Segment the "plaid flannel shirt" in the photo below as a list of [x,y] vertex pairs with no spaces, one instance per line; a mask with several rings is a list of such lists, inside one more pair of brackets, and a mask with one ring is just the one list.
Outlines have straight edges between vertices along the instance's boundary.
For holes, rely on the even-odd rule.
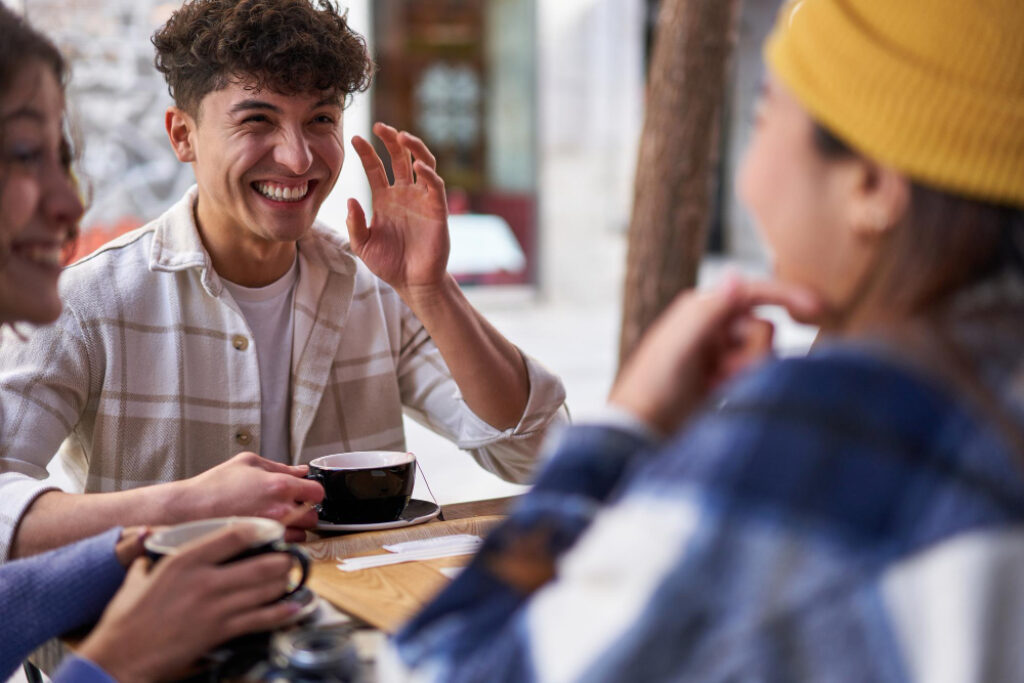
[[[488,539],[473,563],[392,641],[380,662],[381,680],[464,681],[902,681],[1024,681],[1024,487],[1020,458],[988,423],[943,390],[887,360],[855,349],[835,349],[812,357],[772,363],[730,387],[720,408],[696,419],[682,434],[660,448],[624,431],[591,425],[570,428],[530,495]],[[499,578],[501,566],[517,568],[546,556],[556,570],[554,578],[529,595]],[[1018,377],[1015,406],[1023,405]]]
[[[196,228],[192,210],[197,192],[194,187],[160,218],[117,239],[67,269],[60,281],[66,307],[56,324],[34,330],[25,343],[7,332],[0,344],[0,560],[7,557],[13,533],[26,507],[46,489],[47,465],[58,452],[85,492],[115,491],[195,476],[242,451],[260,451],[260,390],[257,358],[247,323],[211,265]],[[405,449],[402,411],[464,448],[485,468],[508,480],[521,482],[530,478],[545,430],[552,421],[564,421],[564,390],[559,380],[533,359],[525,358],[531,390],[523,416],[515,427],[500,432],[483,421],[466,406],[434,342],[396,293],[355,258],[342,236],[318,224],[298,242],[300,276],[296,286],[291,378],[289,427],[292,463],[304,463],[320,455],[351,450]]]

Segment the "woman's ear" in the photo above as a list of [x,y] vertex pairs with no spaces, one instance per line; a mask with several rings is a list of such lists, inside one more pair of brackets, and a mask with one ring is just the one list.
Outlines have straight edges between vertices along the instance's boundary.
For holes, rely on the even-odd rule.
[[186,112],[172,105],[165,112],[165,126],[172,147],[180,162],[190,163],[196,161],[192,137],[196,128],[195,120]]
[[860,157],[854,162],[853,181],[850,188],[851,192],[849,223],[856,236],[867,239],[874,239],[888,234],[902,219],[907,210],[910,197],[910,184],[906,177],[894,169]]

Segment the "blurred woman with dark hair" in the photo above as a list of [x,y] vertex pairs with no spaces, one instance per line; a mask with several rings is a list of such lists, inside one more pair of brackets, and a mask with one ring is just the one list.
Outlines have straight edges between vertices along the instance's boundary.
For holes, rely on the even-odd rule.
[[[769,71],[752,142],[739,176],[739,189],[774,257],[776,280],[769,284],[732,280],[717,291],[683,294],[659,320],[617,378],[609,399],[610,423],[572,427],[538,483],[453,584],[398,634],[381,667],[385,678],[446,681],[997,681],[1024,680],[1024,251],[1024,5],[1018,0],[806,0],[786,4],[765,50]],[[761,338],[755,305],[780,302],[798,319],[821,325],[821,342],[807,358],[769,359],[740,374]]]
[[[146,529],[116,529],[45,554],[0,565],[0,680],[6,680],[27,655],[46,640],[95,621],[114,596],[96,628],[55,675],[55,681],[142,681],[160,679],[182,669],[208,649],[235,636],[284,624],[295,612],[296,606],[272,601],[284,593],[291,562],[286,556],[275,554],[219,566],[252,543],[244,533],[230,530],[201,540],[152,569],[140,555]],[[48,324],[62,312],[57,285],[64,257],[74,239],[83,208],[70,172],[71,155],[64,131],[64,96],[65,62],[53,44],[9,10],[0,5],[0,292],[0,324]],[[7,459],[0,467],[13,466]]]

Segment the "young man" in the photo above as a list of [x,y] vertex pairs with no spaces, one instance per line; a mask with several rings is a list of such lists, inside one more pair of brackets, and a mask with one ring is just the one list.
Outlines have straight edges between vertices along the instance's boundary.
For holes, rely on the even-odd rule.
[[[119,524],[160,524],[220,515],[260,515],[289,521],[293,537],[317,521],[309,506],[323,495],[318,484],[302,479],[308,459],[337,451],[405,448],[402,409],[469,451],[482,466],[509,480],[523,481],[530,475],[545,428],[559,417],[565,393],[559,381],[517,350],[472,309],[446,271],[448,243],[444,189],[430,152],[418,138],[377,123],[374,129],[392,156],[395,182],[390,184],[381,161],[365,139],[352,140],[371,184],[374,217],[369,226],[357,202],[349,203],[348,241],[313,221],[337,179],[344,159],[342,116],[346,98],[368,86],[372,68],[363,41],[329,3],[304,0],[195,0],[181,8],[154,37],[158,63],[176,103],[166,113],[167,134],[179,160],[192,164],[198,184],[164,215],[68,268],[61,282],[66,308],[55,326],[35,331],[25,343],[6,338],[0,366],[0,416],[5,440],[0,449],[0,560],[40,552]],[[85,495],[62,492],[42,482],[57,449],[80,477]]]

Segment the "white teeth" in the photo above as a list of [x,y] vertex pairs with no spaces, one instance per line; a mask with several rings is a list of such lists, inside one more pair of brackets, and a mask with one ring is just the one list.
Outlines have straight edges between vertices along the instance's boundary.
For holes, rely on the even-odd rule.
[[48,267],[60,268],[62,264],[62,250],[60,246],[29,245],[19,250],[23,258],[31,262]]
[[254,183],[255,188],[264,196],[275,201],[295,202],[304,199],[308,192],[309,186],[308,182],[296,187],[289,187],[268,183]]

